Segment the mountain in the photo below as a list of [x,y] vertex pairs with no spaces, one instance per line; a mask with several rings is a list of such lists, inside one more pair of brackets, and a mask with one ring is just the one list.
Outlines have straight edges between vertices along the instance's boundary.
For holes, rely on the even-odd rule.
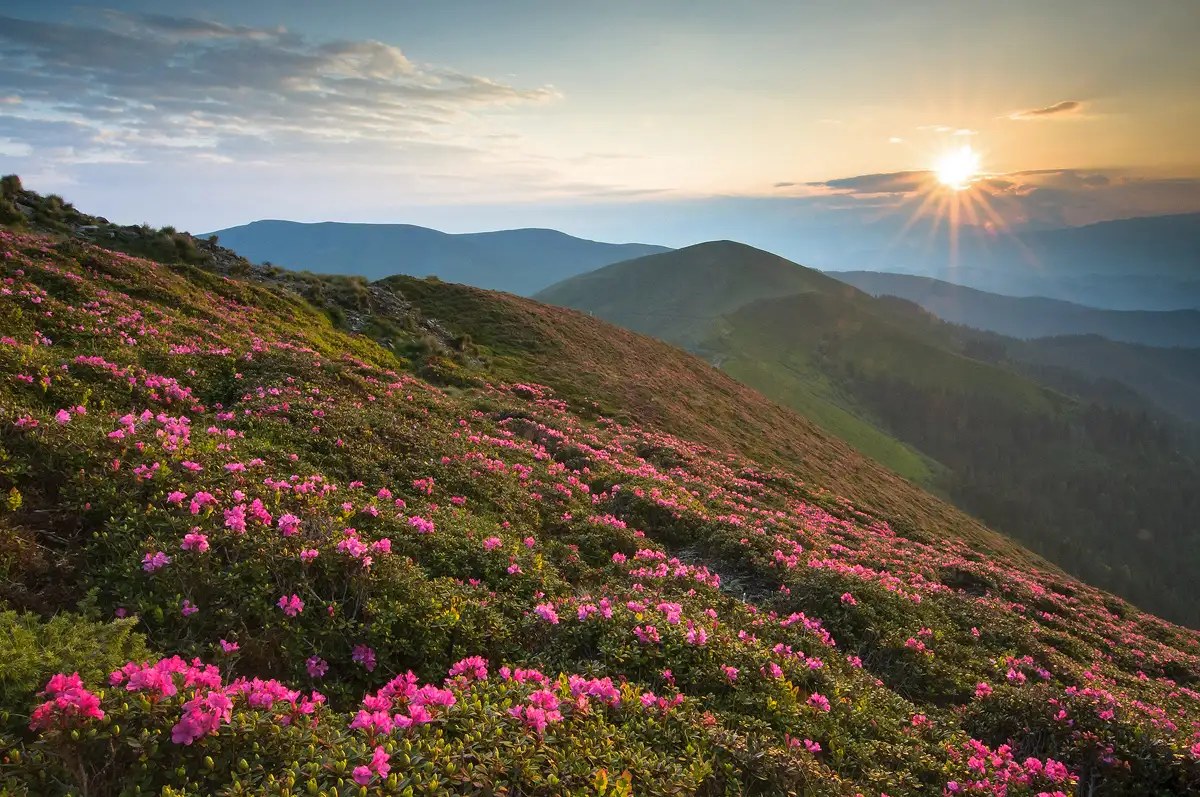
[[829,275],[876,296],[893,295],[915,302],[944,320],[1019,338],[1096,334],[1111,340],[1161,347],[1200,347],[1200,310],[1152,311],[1124,311],[1099,309],[1043,297],[1014,297],[990,293],[926,277],[878,272],[851,271],[847,272],[829,272]]
[[576,238],[551,229],[523,229],[467,234],[449,234],[418,226],[398,224],[306,223],[265,220],[214,232],[218,239],[255,263],[270,262],[290,269],[363,276],[374,281],[397,273],[421,277],[433,275],[443,279],[527,296],[559,280],[623,260],[668,250],[664,247],[642,244],[610,244]]
[[839,256],[828,257],[821,266],[828,271],[858,270],[868,263],[872,271],[921,275],[1002,295],[1048,297],[1094,307],[1118,310],[1161,310],[1200,309],[1200,214],[1175,215],[1124,219],[1076,227],[1000,234],[972,226],[959,227],[953,253],[945,237],[905,236],[882,246],[876,244],[869,230],[863,233],[864,244]]
[[[1190,531],[1190,518],[1200,507],[1189,486],[1200,478],[1194,447],[1149,410],[1155,406],[1135,393],[1132,405],[1101,400],[1095,391],[1066,395],[1062,381],[1040,380],[1031,354],[1014,363],[990,353],[1037,345],[949,325],[909,301],[874,297],[830,277],[744,245],[714,242],[607,267],[549,288],[536,298],[562,303],[691,349],[739,380],[796,411],[902,475],[943,493],[961,507],[1077,574],[1164,614],[1196,624],[1200,615],[1186,585],[1200,560],[1200,542]],[[1077,380],[1087,382],[1100,374],[1071,371]],[[658,306],[686,308],[687,312],[655,312]],[[1039,365],[1059,365],[1064,358],[1049,357]],[[735,289],[743,274],[755,275]]]
[[696,335],[705,335],[714,319],[755,299],[814,291],[825,293],[850,290],[840,286],[838,281],[814,270],[801,269],[785,259],[733,241],[716,241],[615,264],[559,282],[535,294],[534,298],[547,303],[584,309],[609,321],[648,335],[688,341]]
[[[4,510],[0,518],[0,634],[0,790],[15,794],[221,793],[582,794],[922,795],[976,790],[1022,797],[1087,788],[1106,795],[1183,794],[1200,787],[1195,739],[1200,637],[1073,579],[684,352],[572,311],[458,285],[400,277],[377,283],[258,267],[213,243],[162,230],[118,230],[10,186],[1,200],[38,213],[0,236],[0,360],[12,378],[1,381]],[[155,261],[99,247],[95,241],[158,253]],[[699,431],[712,445],[672,435],[664,425]],[[861,494],[898,519],[896,526],[858,502]],[[752,448],[786,464],[772,467],[745,457]],[[844,495],[815,479],[842,479]],[[641,389],[631,374],[658,380]]]
[[[1200,785],[1193,690],[1200,682],[1200,635],[1146,614],[1069,576],[893,475],[691,355],[573,311],[454,284],[397,276],[381,283],[257,267],[212,242],[161,230],[118,230],[8,187],[7,203],[37,209],[42,220],[0,234],[0,359],[15,378],[1,381],[4,504],[1,526],[0,790],[23,796],[74,793],[478,793],[654,795],[665,793],[908,797],[972,789],[1023,797],[1089,786],[1109,796],[1185,793]],[[95,240],[158,253],[154,261],[97,246]],[[665,425],[698,432],[710,445],[672,435]],[[760,465],[743,451],[756,450],[785,465]],[[864,495],[897,523],[857,503]],[[849,490],[828,491],[824,474]]]

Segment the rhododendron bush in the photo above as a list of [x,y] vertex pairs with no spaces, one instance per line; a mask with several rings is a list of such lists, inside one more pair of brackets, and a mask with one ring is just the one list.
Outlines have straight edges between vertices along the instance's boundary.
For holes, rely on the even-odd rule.
[[1048,567],[1037,571],[980,553],[956,538],[930,544],[901,537],[880,517],[795,478],[655,431],[570,407],[542,385],[500,382],[479,361],[440,386],[433,371],[362,335],[342,331],[283,285],[135,259],[96,248],[7,233],[0,235],[0,489],[0,575],[18,666],[0,659],[0,790],[16,794],[718,794],[905,795],[1180,794],[1200,787],[1200,636],[1139,612]]

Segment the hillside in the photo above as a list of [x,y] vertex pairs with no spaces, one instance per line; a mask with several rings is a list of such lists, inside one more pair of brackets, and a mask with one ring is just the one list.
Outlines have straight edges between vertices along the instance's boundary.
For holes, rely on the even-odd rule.
[[276,220],[265,220],[214,232],[224,244],[256,263],[270,262],[290,269],[360,276],[375,280],[400,273],[418,277],[433,275],[445,280],[528,296],[560,280],[619,261],[668,250],[664,247],[641,244],[612,244],[580,239],[554,230],[526,229],[466,234],[449,234],[423,227],[401,224],[301,223]]
[[[819,274],[808,279],[814,289],[792,295],[730,301],[708,258],[700,268],[706,276],[691,283],[691,296],[679,301],[731,309],[707,321],[706,331],[691,319],[672,329],[670,316],[655,316],[653,332],[666,340],[688,346],[752,388],[793,409],[885,465],[940,492],[964,509],[1080,576],[1184,623],[1200,624],[1200,615],[1189,586],[1200,560],[1200,542],[1190,530],[1200,503],[1190,487],[1200,476],[1193,449],[1144,411],[1101,401],[1076,399],[1035,380],[1036,372],[977,353],[979,339],[937,319],[908,302],[874,298]],[[639,313],[659,298],[653,283],[660,256],[604,268],[592,275],[574,306],[650,334],[652,329]],[[778,270],[815,273],[744,246],[736,250],[717,242],[714,251],[730,255],[723,265],[733,281],[749,261],[771,262]],[[687,254],[707,249],[705,245],[676,252],[663,271],[664,293],[684,284]],[[538,295],[549,299],[561,294],[554,287]],[[635,285],[625,284],[625,274],[638,274]],[[997,336],[989,348],[1005,350]]]
[[852,271],[848,272],[828,272],[831,276],[876,296],[893,295],[912,301],[947,321],[1018,338],[1095,334],[1114,341],[1143,344],[1159,347],[1200,347],[1200,310],[1154,311],[1129,311],[1105,310],[1042,297],[1014,297],[990,293],[926,277],[878,272]]
[[[1158,620],[1055,571],[1009,544],[1007,553],[984,550],[990,531],[968,540],[930,515],[924,543],[789,472],[669,435],[650,421],[686,422],[676,408],[630,405],[624,421],[575,396],[595,385],[605,401],[621,397],[619,351],[651,363],[667,348],[586,317],[483,291],[416,279],[385,287],[249,267],[216,247],[199,265],[145,261],[74,240],[0,233],[0,357],[12,378],[1,383],[4,513],[0,518],[1,632],[13,643],[0,666],[0,789],[17,794],[693,794],[917,795],[1069,793],[1081,782],[1110,795],[1181,794],[1200,785],[1198,634]],[[707,401],[753,395],[680,352],[659,375],[695,374],[679,391]],[[551,374],[564,389],[505,379],[523,369]],[[795,417],[757,398],[749,423]],[[723,424],[709,435],[736,441],[744,431]],[[438,306],[474,310],[452,318],[430,315]],[[703,403],[696,424],[719,421]],[[300,296],[319,293],[323,311]]]
[[1117,342],[1094,335],[1069,335],[1022,340],[935,321],[970,356],[1017,371],[1040,383],[1081,399],[1123,408],[1148,415],[1186,437],[1200,434],[1200,348],[1165,348]]

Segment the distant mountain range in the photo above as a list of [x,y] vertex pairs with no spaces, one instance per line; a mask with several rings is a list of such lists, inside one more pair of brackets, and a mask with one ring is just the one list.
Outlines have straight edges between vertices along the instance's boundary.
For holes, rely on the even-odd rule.
[[[717,241],[619,263],[565,281],[536,294],[535,299],[574,308],[691,350],[764,395],[796,411],[902,475],[946,494],[959,506],[1084,576],[1169,613],[1194,614],[1195,605],[1186,586],[1200,562],[1191,553],[1190,528],[1200,503],[1191,486],[1200,482],[1193,428],[1184,423],[1188,397],[1200,389],[1200,352],[1194,349],[1148,349],[1095,336],[1024,341],[946,323],[909,300],[891,297],[876,298],[835,278],[741,243]],[[1128,563],[1124,571],[1115,570],[1109,562]]]
[[863,269],[922,275],[1005,295],[1050,297],[1102,308],[1129,310],[1167,310],[1200,308],[1200,213],[1115,220],[1079,227],[1000,234],[974,227],[960,228],[956,252],[952,257],[944,241],[931,246],[917,233],[881,249],[865,246],[823,264],[824,269],[843,271]]
[[922,276],[864,271],[826,272],[831,276],[876,296],[893,295],[915,302],[944,320],[1019,338],[1033,338],[1063,335],[1097,334],[1111,340],[1165,347],[1200,347],[1200,310],[1150,311],[1128,311],[1099,309],[1045,297],[1018,297],[999,295]]
[[[783,228],[783,221],[764,217],[762,234],[779,244],[773,251],[797,251],[797,258],[816,258],[826,272],[874,272],[918,275],[1005,296],[1050,298],[1096,308],[1119,310],[1200,310],[1200,213],[1123,219],[1078,227],[1000,234],[969,226],[959,229],[956,252],[951,257],[944,230],[936,236],[919,224],[900,238],[875,224],[850,233]],[[396,274],[425,276],[528,296],[559,281],[620,261],[671,250],[666,247],[640,243],[612,244],[580,239],[552,229],[519,229],[456,235],[408,224],[305,223],[265,220],[214,232],[223,242],[257,263],[269,262],[293,270],[360,275],[373,280]],[[1174,319],[1097,316],[1047,304],[1011,306],[1025,322],[998,327],[995,319],[1011,307],[974,303],[981,317],[969,320],[945,301],[937,305],[944,317],[1015,335],[1094,333],[1136,342],[1189,342],[1191,333],[1172,330],[1193,325],[1185,315]],[[1050,313],[1055,321],[1033,322],[1038,313]]]
[[433,275],[443,280],[527,296],[557,281],[619,261],[664,251],[668,248],[644,244],[613,244],[586,240],[548,229],[522,229],[466,234],[449,234],[428,228],[405,224],[311,223],[265,220],[209,233],[217,235],[221,243],[256,263],[269,262],[292,270],[364,276],[372,281],[399,274],[421,277]]

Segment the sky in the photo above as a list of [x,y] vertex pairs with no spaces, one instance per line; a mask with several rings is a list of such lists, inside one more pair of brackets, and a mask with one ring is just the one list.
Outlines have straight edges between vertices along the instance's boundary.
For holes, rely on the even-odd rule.
[[[805,260],[822,260],[868,230],[892,236],[920,209],[922,222],[952,200],[971,224],[1015,230],[1080,224],[1129,216],[1200,211],[1200,47],[1200,4],[1189,0],[825,1],[606,0],[602,3],[481,0],[324,0],[108,0],[102,3],[7,0],[0,9],[0,172],[18,173],[33,190],[60,193],[82,209],[124,223],[146,222],[203,232],[265,218],[425,224],[453,233],[534,225],[604,240],[636,240],[678,246],[715,238],[735,238]],[[948,191],[929,170],[962,146],[972,147],[982,173],[962,192]]]

